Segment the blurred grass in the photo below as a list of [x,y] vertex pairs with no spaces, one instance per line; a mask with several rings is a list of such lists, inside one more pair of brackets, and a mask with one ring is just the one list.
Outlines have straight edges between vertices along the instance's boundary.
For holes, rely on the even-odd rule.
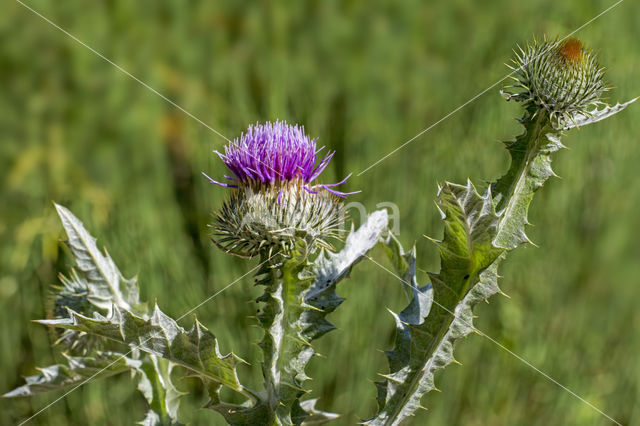
[[[299,123],[337,154],[325,179],[329,181],[365,168],[503,76],[514,45],[537,35],[565,35],[614,2],[585,0],[521,2],[419,1],[202,2],[107,1],[84,3],[77,1],[60,2],[28,1],[30,5],[228,137],[236,137],[249,123],[279,118]],[[199,172],[220,176],[224,171],[212,151],[226,142],[18,4],[7,1],[0,19],[0,185],[0,322],[0,388],[3,392],[21,384],[21,377],[59,358],[50,347],[54,336],[29,320],[46,316],[49,287],[71,259],[58,242],[63,235],[50,202],[62,203],[78,214],[128,276],[139,274],[144,298],[157,301],[168,314],[179,316],[250,269],[253,264],[232,259],[209,245],[206,226],[211,210],[220,205],[225,191],[209,185]],[[609,121],[570,133],[565,142],[572,150],[557,154],[554,169],[564,178],[551,180],[533,202],[530,235],[539,246],[517,250],[503,267],[501,286],[512,299],[497,297],[477,310],[479,328],[624,424],[640,424],[638,276],[640,181],[637,177],[640,108],[636,106]],[[490,180],[505,170],[507,158],[498,142],[520,132],[514,120],[520,110],[498,98],[497,87],[360,177],[352,177],[346,189],[364,189],[355,199],[373,210],[380,201],[397,202],[401,212],[400,235],[406,246],[416,241],[421,269],[437,269],[436,251],[421,234],[440,236],[441,226],[433,202],[437,181]],[[465,366],[451,366],[436,378],[442,392],[430,394],[412,424],[457,425],[609,425],[606,419],[484,338],[473,335],[457,347],[456,356]],[[361,264],[339,292],[348,299],[331,320],[340,328],[318,342],[322,357],[311,362],[312,389],[324,408],[345,414],[339,424],[350,424],[373,413],[375,374],[387,368],[382,352],[392,340],[392,319],[383,308],[400,309],[405,302],[400,283],[373,265]],[[129,424],[143,417],[145,404],[129,377],[121,376],[83,386],[35,418],[30,424]],[[613,101],[639,95],[637,22],[640,5],[629,0],[581,31],[578,36],[599,51],[614,86]],[[248,277],[196,311],[198,316],[229,349],[256,363],[240,372],[249,380],[257,380],[259,330],[251,326],[258,292]],[[62,394],[49,394],[30,399],[0,400],[0,424],[13,424],[31,415]],[[184,416],[194,424],[221,424],[215,413],[195,409],[206,399],[194,380],[179,383],[194,393],[184,405]]]

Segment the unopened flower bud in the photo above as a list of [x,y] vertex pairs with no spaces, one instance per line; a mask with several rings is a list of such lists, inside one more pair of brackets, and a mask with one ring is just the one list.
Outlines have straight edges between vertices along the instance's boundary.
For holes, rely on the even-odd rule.
[[577,114],[588,114],[590,109],[601,104],[601,96],[607,89],[604,80],[604,69],[600,67],[594,54],[575,38],[565,40],[537,42],[529,45],[517,55],[512,68],[515,72],[512,78],[517,82],[511,87],[516,89],[516,93],[504,92],[508,98],[518,100],[545,110],[553,121],[561,124],[571,120]]

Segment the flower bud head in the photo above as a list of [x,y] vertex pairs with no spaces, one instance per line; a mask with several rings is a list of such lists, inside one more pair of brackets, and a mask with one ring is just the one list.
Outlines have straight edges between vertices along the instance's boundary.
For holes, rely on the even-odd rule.
[[215,244],[226,251],[243,257],[252,257],[264,250],[270,255],[276,252],[288,253],[294,247],[296,240],[303,240],[308,247],[317,247],[332,248],[327,239],[333,237],[339,237],[339,230],[344,220],[343,204],[338,197],[326,191],[311,193],[305,189],[301,181],[278,184],[247,186],[234,190],[216,216],[213,235]]
[[552,119],[562,123],[572,119],[574,115],[579,113],[583,114],[588,113],[591,108],[602,104],[601,99],[602,94],[607,90],[604,80],[604,69],[600,67],[594,54],[575,38],[565,40],[536,42],[527,46],[526,50],[521,49],[514,62],[515,66],[511,67],[516,73],[512,78],[517,82],[511,87],[519,90],[515,93],[505,92],[509,99],[515,99],[538,107],[547,111]]

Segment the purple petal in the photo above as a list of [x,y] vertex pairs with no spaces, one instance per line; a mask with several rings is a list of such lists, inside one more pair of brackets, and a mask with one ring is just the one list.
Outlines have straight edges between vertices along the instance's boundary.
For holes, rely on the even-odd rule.
[[362,191],[347,192],[343,192],[335,190],[332,189],[324,185],[321,185],[322,188],[331,193],[337,196],[342,198],[346,198],[349,195],[351,195],[362,192]]
[[201,172],[210,182],[211,183],[224,187],[236,188],[239,186],[218,182],[216,181],[203,172]]

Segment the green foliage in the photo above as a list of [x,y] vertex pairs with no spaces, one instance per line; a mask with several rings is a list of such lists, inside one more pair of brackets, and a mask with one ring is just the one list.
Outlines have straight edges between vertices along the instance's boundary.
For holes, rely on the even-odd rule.
[[306,273],[313,277],[313,281],[309,290],[305,295],[305,303],[313,308],[305,311],[301,318],[301,325],[305,337],[309,342],[317,339],[336,327],[324,318],[336,309],[345,300],[336,294],[337,284],[349,276],[352,269],[378,242],[381,237],[387,230],[389,217],[386,210],[379,210],[370,214],[357,230],[352,229],[347,237],[344,247],[337,253],[322,251]]
[[608,105],[603,108],[576,114],[573,116],[571,121],[565,124],[564,130],[569,130],[573,128],[577,128],[603,120],[621,111],[640,98],[635,98],[627,102],[621,104],[619,103],[613,106]]
[[[55,205],[69,239],[68,244],[77,262],[77,270],[73,269],[71,279],[61,276],[63,284],[55,298],[59,318],[37,321],[45,325],[51,325],[73,331],[78,334],[64,334],[59,342],[65,343],[72,352],[78,342],[89,336],[111,340],[132,347],[128,353],[98,353],[94,356],[72,357],[67,355],[68,365],[53,365],[41,369],[42,375],[26,377],[26,384],[4,395],[6,397],[25,396],[45,391],[56,390],[73,385],[80,386],[94,380],[130,370],[139,375],[139,389],[148,401],[150,408],[142,423],[146,425],[177,425],[180,392],[174,386],[171,377],[174,362],[196,372],[205,380],[223,384],[237,391],[251,394],[240,385],[235,368],[238,359],[232,354],[225,356],[220,355],[217,341],[213,335],[197,321],[188,333],[172,319],[161,312],[156,305],[152,314],[148,316],[146,306],[139,301],[136,279],[125,280],[113,261],[106,253],[102,255],[96,245],[95,240],[86,230],[81,222],[66,208]],[[141,350],[151,355],[140,360],[137,354]],[[83,313],[76,312],[70,306],[79,306],[83,308]],[[66,304],[66,315],[61,315],[62,304]],[[133,360],[127,356],[134,352]],[[141,312],[139,316],[130,311]]]
[[[217,338],[197,320],[188,332],[155,305],[152,314],[135,315],[130,309],[142,310],[135,280],[125,280],[110,257],[99,252],[94,239],[75,216],[64,207],[55,205],[69,238],[69,244],[82,275],[73,270],[71,280],[63,277],[62,296],[55,299],[60,303],[83,298],[97,309],[81,313],[66,305],[66,315],[37,322],[79,333],[65,338],[72,348],[75,341],[87,335],[114,341],[132,348],[127,354],[98,353],[98,357],[67,357],[69,366],[57,365],[44,368],[41,375],[28,377],[25,385],[4,395],[8,397],[24,396],[74,385],[82,385],[92,380],[130,370],[140,375],[138,388],[148,401],[150,408],[142,425],[180,425],[178,417],[179,398],[184,394],[173,385],[171,374],[174,365],[182,366],[206,385],[210,399],[207,407],[222,414],[230,424],[274,424],[283,425],[321,423],[334,419],[336,415],[315,409],[316,399],[300,400],[308,392],[301,387],[307,378],[304,368],[314,353],[310,343],[331,329],[332,325],[324,318],[343,301],[335,293],[336,284],[347,276],[352,267],[377,243],[389,223],[385,210],[374,212],[359,230],[350,233],[343,249],[338,254],[319,252],[315,262],[309,262],[306,243],[302,239],[291,255],[263,259],[255,283],[265,286],[265,293],[256,301],[265,303],[257,317],[265,332],[260,345],[263,351],[264,392],[257,393],[241,385],[235,368],[240,359],[233,354],[221,355]],[[222,402],[220,392],[223,385],[242,394],[248,399],[243,405]],[[127,358],[128,354],[141,351],[149,355],[140,360]],[[72,303],[85,308],[86,303]],[[109,308],[104,304],[108,301],[112,302]],[[85,290],[73,292],[78,287]]]
[[69,310],[67,319],[39,320],[41,324],[74,330],[113,340],[156,356],[162,357],[182,366],[209,380],[221,383],[236,391],[243,391],[236,374],[236,368],[239,358],[232,354],[222,355],[219,351],[218,343],[214,335],[196,320],[192,328],[188,331],[179,326],[176,321],[164,314],[156,305],[149,319],[139,317],[114,304],[109,318],[98,314],[91,318]]
[[168,425],[181,425],[178,419],[179,398],[185,394],[177,389],[173,383],[171,375],[174,364],[167,360],[152,355],[143,360],[141,368],[140,367],[142,377],[139,381],[138,390],[143,393],[150,407],[145,418],[141,423],[145,426]]
[[[146,306],[139,301],[137,278],[125,279],[107,252],[103,255],[97,247],[96,241],[86,230],[81,222],[65,207],[54,204],[68,237],[68,245],[77,263],[77,270],[72,269],[72,280],[75,285],[86,289],[86,300],[99,310],[110,312],[113,305],[146,315]],[[64,279],[65,285],[70,286],[69,279]]]
[[[397,333],[395,348],[387,353],[391,373],[384,375],[385,381],[377,383],[379,411],[376,417],[365,422],[372,425],[398,424],[419,409],[422,396],[435,388],[433,374],[453,361],[453,342],[473,331],[471,308],[479,301],[487,298],[498,291],[496,268],[490,266],[500,257],[504,250],[494,246],[493,241],[497,232],[499,219],[495,212],[490,192],[480,196],[469,181],[466,186],[447,183],[441,188],[438,201],[445,223],[444,239],[438,243],[441,256],[441,273],[430,274],[431,284],[418,288],[415,267],[416,256],[414,249],[406,254],[396,238],[390,238],[386,243],[400,278],[411,287],[413,296],[409,305],[399,314],[393,314],[396,321]],[[400,264],[396,259],[404,259]]]
[[81,385],[90,380],[95,380],[128,371],[132,369],[139,371],[143,362],[125,356],[119,353],[99,353],[94,357],[85,356],[80,357],[65,356],[67,363],[53,365],[39,369],[42,373],[25,378],[26,384],[3,395],[5,397],[31,396],[38,393],[61,390],[73,386]]
[[312,308],[303,301],[312,281],[311,277],[303,278],[301,274],[307,262],[306,246],[298,245],[293,251],[290,258],[285,259],[279,264],[267,263],[259,273],[258,284],[265,285],[265,293],[257,300],[263,304],[257,317],[265,333],[260,345],[264,353],[262,367],[269,410],[272,414],[264,424],[292,424],[292,412],[294,405],[304,393],[302,383],[308,379],[304,371],[305,359],[298,360],[300,352],[308,352],[309,343],[303,336],[303,327],[299,322],[303,312]]
[[[416,236],[439,229],[439,214],[433,206],[437,181],[464,182],[467,177],[478,184],[502,168],[507,157],[496,150],[494,141],[516,131],[509,104],[497,102],[494,92],[486,93],[359,178],[359,172],[505,75],[503,65],[515,44],[534,34],[567,34],[612,4],[604,1],[487,2],[482,8],[470,0],[348,3],[334,1],[287,3],[100,1],[85,9],[80,2],[33,2],[29,4],[228,137],[256,120],[287,118],[313,130],[322,144],[339,152],[328,172],[338,179],[353,170],[350,188],[366,190],[354,199],[372,209],[379,200],[393,200],[402,212],[400,238],[409,245]],[[217,170],[211,150],[220,149],[224,141],[17,4],[9,1],[0,20],[1,32],[7,36],[0,49],[2,143],[0,147],[0,315],[2,334],[0,389],[6,391],[22,384],[21,375],[33,375],[34,366],[64,363],[49,348],[57,336],[28,320],[46,316],[50,286],[68,261],[58,244],[60,229],[50,200],[69,206],[108,247],[126,277],[139,274],[142,300],[155,300],[174,319],[247,271],[245,265],[211,248],[206,229],[212,207],[221,205],[224,193],[199,177],[201,171]],[[533,206],[528,236],[544,249],[529,247],[514,252],[502,266],[503,288],[512,298],[497,298],[476,308],[478,327],[628,425],[638,423],[639,392],[637,283],[640,267],[635,229],[640,228],[640,182],[637,178],[639,108],[632,108],[605,125],[569,133],[563,142],[572,148],[553,159],[563,180],[552,180]],[[441,393],[431,392],[409,424],[580,425],[600,422],[599,416],[481,338],[458,346],[456,356],[465,367],[452,366],[437,378]],[[378,267],[357,268],[350,283],[340,287],[345,306],[328,316],[339,330],[316,343],[317,350],[331,359],[315,358],[306,369],[319,407],[343,414],[340,423],[352,424],[374,412],[374,371],[383,370],[384,355],[372,349],[388,347],[394,336],[392,321],[379,311],[384,305],[400,312],[406,297]],[[126,424],[146,407],[126,374],[82,387],[31,420],[28,424]],[[640,5],[628,0],[580,31],[579,36],[598,48],[602,61],[615,64],[607,75],[621,93],[638,93],[636,20]],[[260,329],[247,329],[259,291],[241,282],[196,312],[199,320],[213,330],[225,348],[252,360],[260,356]],[[31,398],[0,400],[0,424],[18,424],[59,396],[50,393]],[[182,412],[193,425],[225,424],[222,417],[184,398]],[[422,269],[436,270],[436,247],[421,237],[416,243]],[[178,385],[199,394],[198,382],[185,380]],[[246,384],[260,386],[259,367]],[[337,388],[333,364],[340,365],[340,384]]]
[[335,419],[337,415],[315,409],[315,399],[302,399],[308,392],[303,386],[308,377],[304,369],[315,354],[311,342],[335,328],[325,317],[336,309],[343,301],[336,293],[337,284],[347,276],[355,264],[375,246],[388,225],[387,211],[382,210],[372,213],[358,230],[349,233],[344,246],[339,253],[320,251],[311,262],[306,246],[302,241],[288,258],[278,257],[263,259],[261,268],[257,274],[256,283],[265,287],[265,292],[257,301],[262,303],[257,318],[265,331],[260,346],[263,352],[262,371],[265,389],[253,406],[241,406],[222,403],[216,392],[219,388],[210,388],[211,400],[209,407],[221,413],[230,424],[249,424],[256,423],[285,425],[296,424],[313,424]]
[[[511,164],[505,176],[489,186],[484,195],[480,195],[469,180],[465,186],[447,183],[439,191],[437,204],[444,221],[444,239],[436,242],[439,248],[441,268],[439,274],[430,273],[431,286],[417,287],[415,276],[415,250],[405,253],[395,238],[389,239],[390,257],[403,281],[412,288],[413,298],[408,307],[399,314],[394,314],[397,328],[396,347],[387,353],[391,373],[382,376],[387,380],[377,383],[379,410],[375,417],[364,423],[372,425],[398,425],[419,409],[422,396],[435,388],[434,373],[454,361],[453,352],[455,341],[474,331],[472,307],[498,292],[498,267],[509,250],[529,241],[525,231],[529,206],[535,192],[554,174],[551,168],[551,154],[564,146],[560,143],[561,132],[554,129],[555,119],[545,110],[535,105],[526,104],[527,111],[521,122],[526,130],[514,141],[505,143],[511,158]],[[592,122],[614,114],[609,111],[594,113]],[[620,112],[623,108],[618,105],[612,111]]]

